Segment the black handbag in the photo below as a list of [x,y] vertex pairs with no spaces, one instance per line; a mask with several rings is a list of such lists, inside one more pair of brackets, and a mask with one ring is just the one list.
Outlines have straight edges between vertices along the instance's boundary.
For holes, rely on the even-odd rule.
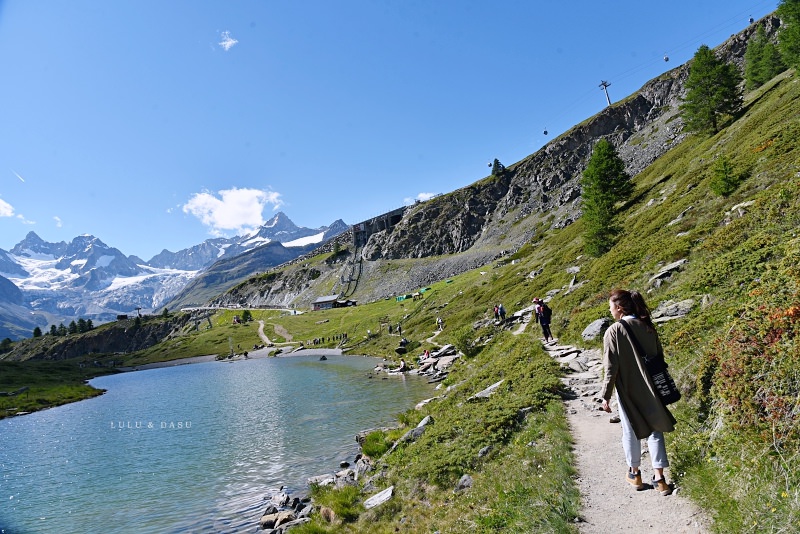
[[626,321],[621,320],[622,325],[626,329],[636,356],[642,360],[645,368],[649,374],[656,391],[664,405],[672,404],[681,398],[681,394],[667,369],[668,365],[660,355],[648,356],[642,348]]

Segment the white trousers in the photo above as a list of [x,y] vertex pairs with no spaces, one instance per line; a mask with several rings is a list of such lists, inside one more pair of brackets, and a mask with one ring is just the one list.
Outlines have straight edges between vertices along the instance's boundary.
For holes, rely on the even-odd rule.
[[[617,395],[617,402],[622,428],[622,443],[628,466],[638,468],[641,463],[641,441],[636,436],[628,418]],[[653,469],[654,468],[665,468],[669,466],[663,433],[658,431],[653,431],[647,438],[647,443]]]

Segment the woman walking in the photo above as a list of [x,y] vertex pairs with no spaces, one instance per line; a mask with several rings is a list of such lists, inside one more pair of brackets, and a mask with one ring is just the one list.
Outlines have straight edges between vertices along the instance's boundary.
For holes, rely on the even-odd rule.
[[[650,316],[650,311],[639,292],[616,289],[611,292],[609,300],[609,309],[616,322],[605,332],[603,341],[604,383],[601,391],[603,411],[612,412],[609,403],[612,392],[616,389],[622,432],[622,443],[628,466],[626,481],[637,490],[655,488],[663,495],[669,495],[673,490],[664,477],[664,468],[669,466],[663,433],[673,431],[676,420],[661,401],[641,360],[635,355],[629,332],[634,336],[646,354],[663,358],[663,349]],[[643,484],[640,470],[641,456],[641,440],[646,438],[654,475],[650,485]],[[625,321],[629,327],[628,331],[621,321]]]

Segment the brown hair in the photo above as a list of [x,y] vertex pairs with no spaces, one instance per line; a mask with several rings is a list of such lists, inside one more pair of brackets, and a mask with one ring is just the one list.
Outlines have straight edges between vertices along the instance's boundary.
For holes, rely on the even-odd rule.
[[610,294],[610,300],[621,309],[624,315],[634,315],[648,326],[649,329],[656,330],[650,315],[650,311],[641,294],[636,291],[631,291],[620,289],[613,289]]

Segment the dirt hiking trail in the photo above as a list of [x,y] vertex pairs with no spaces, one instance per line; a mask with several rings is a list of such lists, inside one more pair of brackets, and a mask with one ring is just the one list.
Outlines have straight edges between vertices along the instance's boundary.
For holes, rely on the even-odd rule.
[[[574,394],[574,398],[565,399],[565,408],[574,442],[575,467],[578,473],[576,480],[581,493],[582,506],[578,526],[582,534],[604,534],[646,532],[650,534],[703,533],[710,532],[711,521],[695,504],[680,495],[680,487],[676,486],[671,495],[663,496],[654,489],[637,491],[625,481],[627,468],[621,442],[622,431],[618,419],[616,400],[612,399],[612,414],[600,410],[599,394],[602,369],[602,355],[600,349],[584,350],[573,346],[543,345],[554,359],[571,370],[562,380]],[[642,479],[646,485],[651,479],[653,473],[645,439],[642,443],[643,456],[641,465]],[[665,471],[668,483],[673,481],[668,467]],[[670,436],[666,434],[668,453]]]

